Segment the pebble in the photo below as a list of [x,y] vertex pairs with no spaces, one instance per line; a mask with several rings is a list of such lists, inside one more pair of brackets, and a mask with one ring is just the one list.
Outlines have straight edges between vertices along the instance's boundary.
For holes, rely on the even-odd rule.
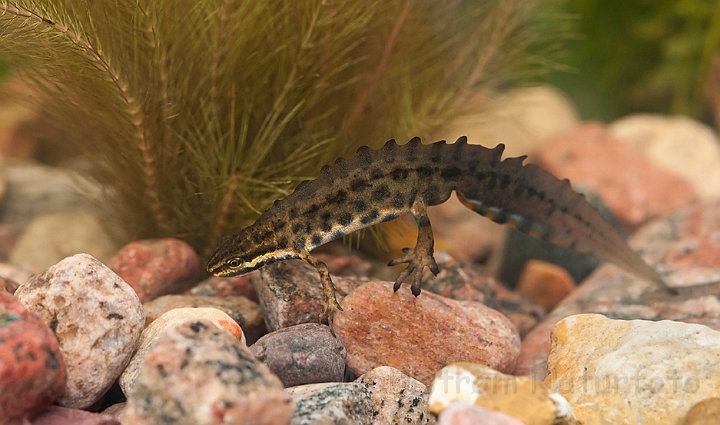
[[101,413],[111,416],[121,422],[123,418],[124,414],[124,410],[126,406],[126,402],[119,402],[108,407]]
[[50,406],[31,422],[31,425],[121,425],[120,421],[110,415],[99,413],[94,413],[82,410],[69,408],[58,406]]
[[231,317],[222,311],[214,308],[176,308],[165,313],[151,323],[143,330],[132,358],[119,379],[120,386],[126,396],[131,394],[140,370],[148,354],[154,347],[163,332],[188,322],[206,320],[227,331],[246,346],[246,341],[241,328]]
[[51,330],[35,315],[27,311],[21,303],[9,293],[0,291],[0,424],[10,425],[21,424],[25,419],[34,417],[64,392],[66,379],[65,365],[56,339]]
[[456,402],[444,410],[438,417],[438,425],[525,425],[524,423],[510,416],[503,413],[489,410],[463,402]]
[[200,307],[217,309],[226,313],[241,327],[244,334],[249,343],[255,342],[258,338],[266,333],[263,315],[260,305],[242,296],[229,296],[221,297],[186,295],[165,295],[143,304],[146,320],[146,326],[166,312],[178,308],[195,308]]
[[573,407],[577,419],[585,425],[615,424],[662,425],[679,423],[693,405],[705,399],[715,397],[720,386],[720,333],[702,325],[666,321],[654,322],[642,320],[612,320],[598,314],[582,314],[565,318],[554,327],[552,335],[553,345],[548,361],[549,374],[544,383],[564,396]]
[[523,339],[521,354],[514,373],[543,379],[547,374],[546,364],[551,345],[550,334],[552,328],[560,320],[571,315],[585,313],[600,313],[610,317],[629,319],[661,320],[666,319],[701,324],[720,331],[720,284],[712,282],[720,282],[720,200],[703,203],[683,209],[665,218],[649,224],[638,230],[629,241],[630,245],[641,251],[644,258],[651,264],[661,264],[670,284],[678,288],[680,294],[672,295],[658,286],[631,275],[610,264],[603,265]]
[[78,253],[87,253],[102,261],[106,261],[111,257],[118,247],[106,230],[104,225],[100,218],[92,214],[76,212],[44,214],[31,221],[20,236],[10,254],[9,261],[14,264],[33,270],[42,270],[55,264],[68,256]]
[[720,398],[715,397],[713,398],[706,399],[692,406],[681,422],[678,423],[681,425],[716,425],[720,416]]
[[642,154],[613,137],[607,128],[598,123],[590,123],[563,135],[544,145],[537,153],[536,163],[560,178],[568,178],[576,185],[583,185],[599,195],[614,214],[629,231],[653,219],[665,216],[680,208],[690,204],[696,199],[694,188],[688,181],[679,175],[655,165]]
[[240,276],[225,278],[212,276],[200,282],[185,293],[190,295],[205,296],[222,297],[231,296],[243,296],[255,302],[258,302],[257,294],[251,284],[251,275],[259,273],[257,270]]
[[547,311],[551,311],[568,295],[574,290],[576,286],[574,280],[565,269],[557,265],[540,260],[535,260],[531,259],[526,262],[525,266],[515,289],[519,294],[541,306]]
[[344,344],[334,336],[328,326],[315,323],[306,323],[277,330],[262,337],[249,349],[257,359],[265,364],[283,383],[287,387],[313,383],[342,381],[344,376],[346,351]]
[[341,303],[343,310],[334,312],[333,330],[345,343],[347,350],[347,366],[357,377],[379,366],[391,366],[427,385],[432,382],[435,372],[453,361],[468,361],[486,364],[505,372],[512,372],[519,352],[520,338],[512,322],[502,314],[477,302],[452,300],[425,291],[418,297],[413,297],[407,284],[393,294],[392,284],[387,282],[369,282],[352,291]]
[[142,307],[135,292],[119,277],[92,256],[85,254],[78,254],[63,260],[21,285],[15,294],[28,310],[38,315],[56,334],[67,369],[67,380],[64,395],[57,400],[58,404],[67,407],[86,408],[102,397],[127,365],[140,335],[144,322]]
[[[259,301],[265,315],[264,319],[268,330],[271,331],[304,323],[319,322],[320,316],[323,311],[323,295],[318,273],[316,269],[300,260],[287,260],[266,266],[260,269],[260,273],[253,275],[251,279],[253,287],[258,295]],[[337,278],[332,280],[337,284]]]
[[720,179],[720,141],[716,132],[707,125],[685,116],[668,116],[657,114],[640,113],[622,117],[609,125],[609,130],[613,136],[646,154],[648,158],[658,165],[681,175],[692,183],[700,198],[704,200],[712,200],[720,197],[720,185],[716,184]]
[[196,277],[199,273],[199,258],[193,249],[186,243],[178,239],[170,238],[161,239],[143,240],[131,242],[121,249],[108,261],[107,265],[127,282],[137,293],[143,303],[162,295],[182,293],[192,287],[196,282]]
[[461,401],[479,406],[489,410],[502,412],[520,421],[526,425],[569,425],[575,423],[570,405],[563,397],[553,393],[541,382],[531,378],[506,375],[484,365],[464,362],[458,362],[447,366],[438,372],[433,383],[429,403],[430,411],[438,415],[454,404]]
[[172,423],[178,425],[207,425],[237,423],[259,425],[287,425],[293,413],[293,400],[284,389],[281,382],[261,363],[254,359],[246,347],[232,335],[206,320],[196,320],[167,330],[160,335],[155,345],[147,354],[133,391],[129,395],[123,418],[124,423],[136,425]]
[[539,305],[508,289],[492,276],[488,269],[480,265],[456,260],[451,256],[439,250],[435,255],[436,262],[440,268],[440,272],[436,277],[426,270],[423,279],[423,291],[428,291],[454,300],[465,301],[477,301],[507,316],[515,325],[521,337],[537,325],[545,315],[544,309]]
[[369,425],[373,424],[373,408],[370,396],[365,386],[359,383],[318,383],[292,387],[289,391],[296,406],[291,423],[293,425],[338,424]]
[[428,405],[429,393],[426,386],[414,379],[409,377],[393,367],[383,366],[374,369],[358,378],[355,382],[363,384],[369,393],[372,404],[374,424],[404,424],[431,425],[436,423],[435,419],[429,412]]

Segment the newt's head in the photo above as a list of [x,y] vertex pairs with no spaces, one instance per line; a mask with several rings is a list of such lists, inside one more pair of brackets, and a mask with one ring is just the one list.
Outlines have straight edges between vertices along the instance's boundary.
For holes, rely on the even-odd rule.
[[248,227],[233,235],[224,237],[220,241],[215,251],[210,257],[206,269],[211,274],[222,277],[231,277],[240,275],[250,272],[270,263],[290,258],[297,258],[297,252],[289,247],[287,238],[278,236],[274,231],[256,223],[255,225]]
[[251,257],[248,255],[249,245],[246,230],[244,230],[236,234],[224,237],[220,241],[216,249],[211,256],[207,264],[206,269],[211,274],[222,277],[231,277],[247,273],[257,268],[253,266],[253,262],[249,261]]

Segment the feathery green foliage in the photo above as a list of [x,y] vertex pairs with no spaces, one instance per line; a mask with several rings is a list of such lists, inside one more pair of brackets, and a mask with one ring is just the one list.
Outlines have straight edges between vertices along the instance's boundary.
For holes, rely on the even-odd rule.
[[203,252],[221,236],[248,224],[275,199],[285,196],[302,179],[314,177],[322,164],[350,154],[361,145],[377,146],[393,136],[400,139],[429,132],[450,117],[475,93],[489,92],[512,77],[537,69],[542,63],[526,52],[531,42],[541,39],[536,30],[537,0],[278,0],[256,1],[221,0],[0,0],[0,58],[27,74],[41,87],[43,105],[96,165],[96,178],[108,188],[108,208],[138,237],[177,235]]

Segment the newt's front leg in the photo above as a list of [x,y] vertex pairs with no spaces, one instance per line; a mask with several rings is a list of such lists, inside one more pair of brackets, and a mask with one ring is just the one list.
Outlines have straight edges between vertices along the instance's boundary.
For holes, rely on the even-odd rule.
[[407,268],[400,273],[393,287],[395,292],[399,289],[403,280],[412,273],[413,277],[411,287],[413,295],[418,296],[421,291],[421,282],[424,268],[427,266],[434,275],[439,274],[439,269],[433,256],[434,248],[434,240],[431,226],[427,214],[425,202],[422,199],[421,195],[418,195],[412,207],[412,212],[417,223],[418,227],[418,238],[414,249],[404,248],[403,251],[406,255],[391,261],[387,265],[392,266],[403,263],[408,263]]
[[336,307],[342,311],[342,308],[336,298],[334,285],[331,279],[329,271],[325,263],[319,260],[307,252],[299,252],[299,258],[316,268],[319,273],[324,295],[324,309],[320,319],[327,319],[330,324],[330,315],[334,307]]

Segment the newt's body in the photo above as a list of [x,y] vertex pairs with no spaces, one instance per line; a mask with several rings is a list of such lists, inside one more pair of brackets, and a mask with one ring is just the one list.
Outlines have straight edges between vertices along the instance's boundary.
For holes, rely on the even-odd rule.
[[292,258],[301,258],[319,270],[326,300],[326,315],[337,304],[332,283],[326,266],[308,253],[316,247],[362,228],[393,219],[405,212],[412,212],[418,224],[418,237],[415,249],[405,249],[406,256],[391,261],[390,265],[409,263],[394,285],[396,291],[407,275],[413,274],[411,291],[417,296],[420,292],[422,272],[425,266],[437,275],[438,269],[433,257],[433,237],[425,206],[446,202],[454,189],[464,205],[496,222],[510,225],[525,233],[611,262],[639,276],[664,285],[662,277],[628,246],[618,234],[581,195],[572,190],[567,180],[560,180],[535,165],[521,165],[525,157],[502,159],[503,145],[490,149],[477,145],[468,145],[464,136],[454,144],[438,142],[424,146],[417,137],[401,147],[392,140],[376,152],[363,146],[352,159],[338,159],[334,165],[324,167],[316,180],[302,182],[291,195],[274,203],[254,224],[222,240],[208,263],[207,271],[219,276],[233,276],[249,272],[269,263]]

